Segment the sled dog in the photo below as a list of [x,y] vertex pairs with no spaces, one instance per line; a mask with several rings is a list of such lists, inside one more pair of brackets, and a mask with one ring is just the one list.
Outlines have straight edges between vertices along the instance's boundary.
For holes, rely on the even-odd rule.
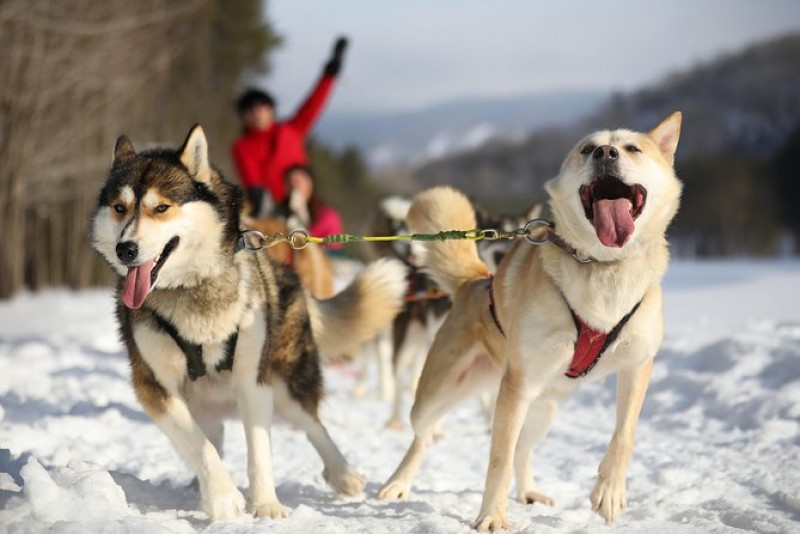
[[[429,348],[450,307],[450,299],[431,279],[418,263],[418,256],[425,251],[420,249],[421,244],[404,241],[395,241],[390,243],[376,243],[373,248],[375,254],[381,257],[391,257],[401,260],[409,270],[407,303],[395,320],[392,328],[390,349],[379,345],[379,359],[382,381],[389,366],[384,360],[390,360],[386,352],[391,349],[391,366],[393,386],[388,388],[393,398],[392,411],[386,427],[400,430],[403,426],[402,399],[404,388],[414,392]],[[407,218],[412,201],[399,196],[391,196],[382,200],[379,211],[373,223],[373,233],[377,235],[397,235],[409,233]],[[526,222],[539,216],[542,210],[541,203],[534,203],[521,215],[494,215],[473,202],[477,228],[510,231],[523,227]],[[478,241],[478,254],[493,270],[510,248],[508,240]],[[486,392],[481,398],[487,418],[491,417],[492,396]],[[410,376],[404,380],[404,374]]]
[[[472,240],[425,243],[425,264],[435,281],[453,296],[453,308],[435,338],[422,371],[411,416],[415,439],[398,468],[378,493],[380,499],[405,498],[431,442],[434,425],[456,403],[477,390],[499,386],[494,415],[488,472],[481,507],[474,525],[479,531],[507,528],[507,498],[512,472],[516,480],[516,497],[523,503],[553,504],[534,482],[528,460],[533,446],[547,434],[558,405],[582,383],[617,373],[617,422],[590,498],[592,506],[608,523],[615,520],[626,505],[626,473],[631,456],[636,425],[650,377],[653,361],[663,337],[662,293],[660,283],[669,262],[665,230],[678,209],[682,186],[672,169],[682,116],[676,112],[646,134],[623,129],[599,131],[584,138],[569,152],[557,176],[546,185],[555,224],[533,232],[531,240],[542,240],[545,232],[551,242],[537,246],[519,239],[493,274],[479,258]],[[408,215],[411,232],[434,232],[443,228],[468,230],[476,227],[472,207],[462,193],[440,186],[417,195]]]
[[405,289],[405,269],[399,262],[381,261],[368,266],[347,288],[330,300],[317,301],[306,295],[293,272],[268,258],[267,253],[243,250],[240,224],[241,194],[238,187],[226,181],[209,163],[207,143],[203,130],[196,125],[178,150],[157,149],[137,153],[127,136],[118,138],[112,166],[100,193],[92,225],[92,244],[117,274],[117,315],[121,335],[129,357],[134,389],[143,407],[198,478],[201,507],[213,521],[234,519],[245,511],[245,501],[222,464],[223,418],[238,416],[243,420],[247,445],[249,496],[247,508],[254,516],[281,517],[286,515],[276,496],[271,459],[270,427],[274,410],[305,432],[324,463],[323,477],[337,493],[358,494],[364,487],[364,479],[349,465],[318,418],[318,406],[324,390],[318,351],[337,354],[347,352],[388,326],[402,306]]

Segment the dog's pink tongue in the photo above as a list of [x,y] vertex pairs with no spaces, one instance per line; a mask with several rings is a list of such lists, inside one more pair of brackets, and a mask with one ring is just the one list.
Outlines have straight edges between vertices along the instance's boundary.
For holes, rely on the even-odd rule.
[[602,244],[609,247],[622,247],[636,228],[631,213],[632,204],[629,199],[622,198],[612,200],[604,199],[595,201],[593,208],[593,223],[598,237]]
[[128,308],[135,309],[140,308],[151,290],[151,274],[156,261],[152,260],[139,266],[129,267],[123,286],[121,294],[122,301]]

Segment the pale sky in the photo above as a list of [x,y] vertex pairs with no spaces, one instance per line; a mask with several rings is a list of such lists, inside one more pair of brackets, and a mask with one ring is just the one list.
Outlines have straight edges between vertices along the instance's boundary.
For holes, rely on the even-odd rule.
[[629,90],[675,71],[773,35],[800,30],[800,0],[627,0],[538,2],[519,0],[268,0],[268,15],[284,39],[284,46],[273,55],[273,70],[264,85],[277,96],[280,114],[288,114],[309,89],[327,57],[334,38],[343,33],[352,40],[340,82],[327,113],[340,114],[409,110],[454,99],[521,94],[567,89]]

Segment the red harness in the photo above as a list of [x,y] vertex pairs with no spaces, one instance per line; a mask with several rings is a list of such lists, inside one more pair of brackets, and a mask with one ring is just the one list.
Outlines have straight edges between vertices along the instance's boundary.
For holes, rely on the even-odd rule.
[[[590,327],[569,306],[577,331],[577,336],[572,360],[565,375],[570,378],[578,378],[587,375],[597,363],[609,346],[615,341],[626,324],[640,306],[641,300],[607,333]],[[492,318],[501,334],[506,335],[497,315],[493,289],[493,276],[490,280],[487,288],[489,295],[489,307]]]
[[640,300],[631,311],[627,314],[607,333],[590,327],[570,308],[577,331],[577,337],[573,357],[565,376],[572,378],[582,377],[589,373],[603,355],[605,351],[617,338],[622,329],[641,304]]

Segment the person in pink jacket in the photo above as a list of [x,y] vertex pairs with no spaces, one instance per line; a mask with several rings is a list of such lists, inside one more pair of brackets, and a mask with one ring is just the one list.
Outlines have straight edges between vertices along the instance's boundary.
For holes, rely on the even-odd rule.
[[[340,215],[336,210],[324,203],[314,189],[314,176],[310,167],[303,165],[295,165],[286,170],[284,181],[287,198],[278,208],[278,214],[286,217],[290,232],[295,229],[302,228],[308,231],[309,235],[319,237],[343,233],[343,227]],[[328,249],[341,250],[341,243],[327,244]]]

